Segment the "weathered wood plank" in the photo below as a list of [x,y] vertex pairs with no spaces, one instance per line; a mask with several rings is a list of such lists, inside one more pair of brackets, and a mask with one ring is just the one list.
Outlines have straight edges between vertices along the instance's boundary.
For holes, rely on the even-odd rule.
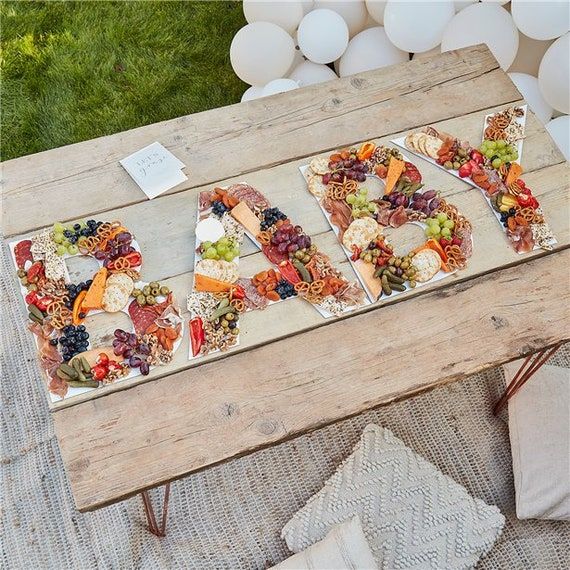
[[[466,189],[461,192],[454,190],[453,201],[472,222],[474,234],[474,252],[466,269],[455,274],[449,279],[410,291],[396,298],[398,302],[426,292],[431,289],[445,287],[457,282],[467,280],[505,266],[524,263],[530,259],[545,254],[539,250],[523,256],[514,253],[503,232],[479,191],[475,189]],[[240,347],[230,351],[230,355],[298,332],[325,325],[335,320],[324,321],[315,310],[300,299],[294,299],[271,307],[267,310],[248,313],[242,318]],[[567,197],[570,190],[568,181],[570,170],[566,162],[526,175],[527,184],[537,189],[536,195],[543,205],[547,217],[559,241],[557,250],[570,245],[570,221],[567,208]],[[141,376],[106,386],[94,391],[52,404],[53,409],[76,405],[87,400],[104,396],[113,391],[124,390],[134,385],[226,356],[218,353],[191,362],[187,360],[189,336],[185,335],[182,344],[170,365],[154,369],[148,377]],[[95,345],[102,346],[110,343],[114,329],[127,325],[127,318],[123,315],[101,314],[87,319],[87,325]],[[354,273],[334,235],[324,221],[316,227],[325,230],[313,235],[320,248],[328,254],[349,279],[356,279]],[[186,319],[185,298],[192,284],[192,272],[187,272],[163,281],[172,289],[179,300]],[[420,244],[423,238],[420,228],[405,226],[394,233],[392,240],[406,251]],[[243,275],[251,275],[266,268],[269,264],[261,253],[250,253],[241,257],[240,268]],[[298,196],[292,203],[298,200],[322,217],[312,197],[308,196],[309,204]],[[384,298],[377,304],[382,305],[394,303],[394,299]],[[163,274],[157,273],[146,279],[162,279]],[[158,267],[165,269],[157,256],[156,262]],[[187,253],[192,257],[192,246]]]
[[[272,97],[184,117],[3,163],[4,187],[2,191],[5,235],[15,235],[49,224],[58,218],[71,219],[144,201],[145,197],[119,165],[117,160],[158,139],[186,163],[190,180],[174,189],[170,193],[258,170],[355,141],[378,137],[423,125],[427,122],[437,122],[520,99],[519,93],[485,46],[477,46],[362,74]],[[43,209],[34,206],[46,196],[50,196]]]
[[[567,339],[570,331],[570,283],[559,283],[560,268],[570,263],[570,250],[525,263],[523,280],[517,266],[419,297],[413,304],[398,304],[349,318],[328,327],[303,333],[260,348],[76,406],[54,413],[55,427],[78,510],[85,511],[115,502],[135,493],[239,455],[247,453],[385,403],[504,362]],[[460,310],[461,318],[449,317]]]

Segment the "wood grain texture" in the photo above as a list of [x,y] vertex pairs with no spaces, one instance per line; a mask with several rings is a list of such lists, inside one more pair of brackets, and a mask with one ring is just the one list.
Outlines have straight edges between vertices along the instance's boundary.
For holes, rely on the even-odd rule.
[[[144,201],[145,197],[117,161],[157,139],[187,165],[188,181],[169,192],[175,192],[261,169],[357,141],[381,136],[475,112],[491,105],[498,105],[518,100],[520,95],[487,48],[481,45],[389,67],[267,98],[183,117],[110,136],[5,162],[3,166],[3,198],[4,232],[7,236],[23,233],[49,224],[58,219],[67,220]],[[45,201],[45,208],[37,208],[38,201]]]
[[[86,511],[117,501],[139,491],[344,418],[443,383],[459,379],[490,366],[497,365],[567,339],[570,334],[570,287],[567,281],[553,291],[552,283],[559,279],[560,269],[570,264],[570,250],[525,263],[523,280],[518,266],[486,275],[443,291],[436,291],[415,300],[413,312],[398,305],[378,309],[241,354],[54,413],[55,427],[78,510]],[[450,318],[451,309],[460,310],[461,318]]]

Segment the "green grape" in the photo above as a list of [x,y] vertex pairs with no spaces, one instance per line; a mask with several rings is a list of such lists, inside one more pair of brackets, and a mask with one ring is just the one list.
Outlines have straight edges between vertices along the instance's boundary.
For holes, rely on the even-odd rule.
[[360,190],[360,194],[364,196],[366,196],[368,194],[368,190],[365,188],[361,188]]
[[356,196],[353,194],[348,194],[345,199],[348,204],[351,205],[355,204],[356,200]]
[[224,260],[229,262],[233,260],[234,258],[233,252],[231,251],[227,251],[223,256],[223,258]]
[[451,230],[453,229],[455,224],[454,223],[452,220],[447,220],[443,222],[443,227]]
[[65,226],[60,222],[55,222],[53,225],[53,229],[54,233],[63,233]]
[[447,214],[443,212],[439,212],[436,217],[439,224],[441,224],[447,220],[448,218]]
[[62,244],[64,241],[64,237],[62,233],[57,232],[53,234],[52,238],[54,242],[58,244]]
[[211,241],[206,241],[201,244],[202,250],[202,251],[206,251],[208,249],[213,245]]
[[507,145],[506,141],[504,140],[499,140],[495,142],[497,143],[496,144],[497,148],[502,149],[504,149]]
[[212,247],[209,247],[205,252],[205,257],[210,259],[214,259],[217,254],[217,252],[216,248]]
[[376,211],[376,207],[374,203],[370,202],[368,205],[368,210],[370,213],[374,213]]
[[227,246],[230,244],[230,240],[226,237],[222,237],[216,242],[218,246],[219,245],[223,245]]
[[425,229],[425,234],[429,239],[429,237],[433,237],[433,230],[432,226],[428,225]]
[[71,255],[76,255],[79,251],[77,245],[73,244],[70,244],[67,248],[68,253]]
[[488,140],[488,145],[489,149],[494,149],[498,146],[497,145],[496,141],[494,141],[490,140],[489,142]]
[[449,228],[443,227],[441,230],[441,235],[446,238],[452,237],[451,236],[451,231]]
[[489,150],[485,152],[485,156],[488,158],[490,158],[495,155],[495,151],[493,150]]
[[228,250],[228,246],[224,244],[219,244],[219,242],[216,246],[217,253],[218,253],[223,256]]
[[504,162],[499,158],[495,158],[492,162],[492,164],[493,168],[498,169],[501,165]]
[[234,258],[239,256],[240,252],[239,248],[234,248],[231,250]]
[[58,256],[62,256],[66,254],[67,252],[67,247],[61,244],[57,246],[57,248],[56,252]]

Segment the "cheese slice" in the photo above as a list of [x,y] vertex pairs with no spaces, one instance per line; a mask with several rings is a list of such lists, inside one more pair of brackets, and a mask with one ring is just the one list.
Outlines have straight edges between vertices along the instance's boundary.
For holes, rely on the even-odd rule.
[[372,294],[375,299],[378,299],[382,291],[381,280],[374,277],[374,273],[377,267],[371,263],[366,262],[360,259],[358,259],[354,264],[357,271],[369,292]]
[[101,267],[95,275],[92,283],[87,292],[82,304],[82,308],[86,310],[91,310],[100,309],[102,305],[103,296],[105,289],[108,271],[105,267]]
[[519,178],[523,171],[522,167],[517,163],[513,162],[510,167],[505,181],[506,185],[508,186]]
[[390,194],[393,189],[398,181],[401,175],[404,170],[405,165],[404,161],[402,161],[392,156],[389,163],[388,170],[385,183],[385,194]]
[[254,213],[243,200],[238,205],[233,208],[230,213],[249,233],[255,237],[260,233],[260,221]]

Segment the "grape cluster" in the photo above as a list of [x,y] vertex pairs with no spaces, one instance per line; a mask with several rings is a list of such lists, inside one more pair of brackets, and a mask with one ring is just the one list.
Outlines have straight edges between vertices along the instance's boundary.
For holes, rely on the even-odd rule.
[[366,188],[362,188],[355,194],[350,194],[346,196],[346,201],[352,208],[352,215],[353,219],[364,217],[368,217],[375,214],[377,210],[376,204],[368,200],[368,191]]
[[294,254],[301,249],[306,249],[311,247],[311,238],[307,235],[303,233],[303,229],[299,226],[294,226],[288,222],[281,225],[273,235],[271,239],[271,244],[276,246],[279,253],[283,254],[286,253]]
[[226,206],[226,204],[225,206],[221,200],[218,200],[213,202],[212,210],[213,214],[219,217],[224,216],[222,215],[230,209]]
[[364,182],[366,179],[366,174],[368,171],[368,166],[357,158],[355,154],[351,154],[349,158],[345,160],[333,161],[329,162],[329,168],[332,172],[327,173],[323,176],[322,180],[325,185],[332,181],[333,182],[342,183],[345,178],[349,180],[355,180],[359,182]]
[[239,245],[233,240],[224,236],[216,242],[211,242],[207,241],[202,243],[200,248],[201,254],[204,259],[212,259],[219,260],[221,259],[229,262],[231,261],[240,254]]
[[97,235],[97,228],[104,222],[96,221],[91,219],[86,222],[83,220],[72,225],[65,225],[59,222],[54,223],[52,229],[52,239],[57,245],[56,253],[60,256],[67,254],[76,255],[79,250],[77,244],[83,238]]
[[266,231],[280,220],[286,220],[287,216],[276,207],[266,209],[262,211],[262,219],[260,227],[262,231]]
[[415,192],[411,197],[409,205],[414,211],[420,211],[427,216],[429,216],[441,205],[441,199],[437,196],[437,192],[434,190],[428,190],[424,192]]
[[434,238],[438,240],[442,237],[446,239],[451,239],[453,230],[455,226],[454,222],[448,218],[447,214],[443,212],[439,212],[435,217],[431,217],[426,219],[427,226],[425,230],[425,233],[428,238]]
[[479,149],[480,151],[486,158],[489,161],[493,168],[498,169],[502,164],[515,161],[518,159],[518,151],[514,146],[509,144],[504,140],[499,140],[495,141],[489,140],[484,140]]
[[125,331],[121,329],[114,330],[113,350],[115,355],[122,356],[131,368],[139,368],[141,375],[148,375],[151,366],[147,363],[147,358],[150,353],[150,348],[148,344],[139,341],[136,334]]
[[290,297],[296,296],[297,294],[293,285],[284,279],[280,279],[277,284],[275,290],[278,294],[281,299],[286,299]]
[[133,238],[132,234],[126,231],[122,231],[113,238],[109,240],[104,251],[98,250],[93,254],[95,258],[104,262],[104,266],[106,266],[112,261],[116,259],[127,255],[136,251],[136,249],[131,245]]
[[[68,298],[64,305],[70,310],[72,310],[74,302],[78,295],[83,291],[87,291],[90,287],[92,283],[92,279],[88,280],[77,284],[66,284],[65,286],[67,290]],[[85,315],[79,317],[83,319]]]
[[62,357],[64,361],[68,361],[76,355],[87,350],[89,345],[89,334],[83,325],[76,326],[72,325],[67,325],[62,330],[62,335],[58,339],[54,339],[50,342],[54,340],[60,344]]

